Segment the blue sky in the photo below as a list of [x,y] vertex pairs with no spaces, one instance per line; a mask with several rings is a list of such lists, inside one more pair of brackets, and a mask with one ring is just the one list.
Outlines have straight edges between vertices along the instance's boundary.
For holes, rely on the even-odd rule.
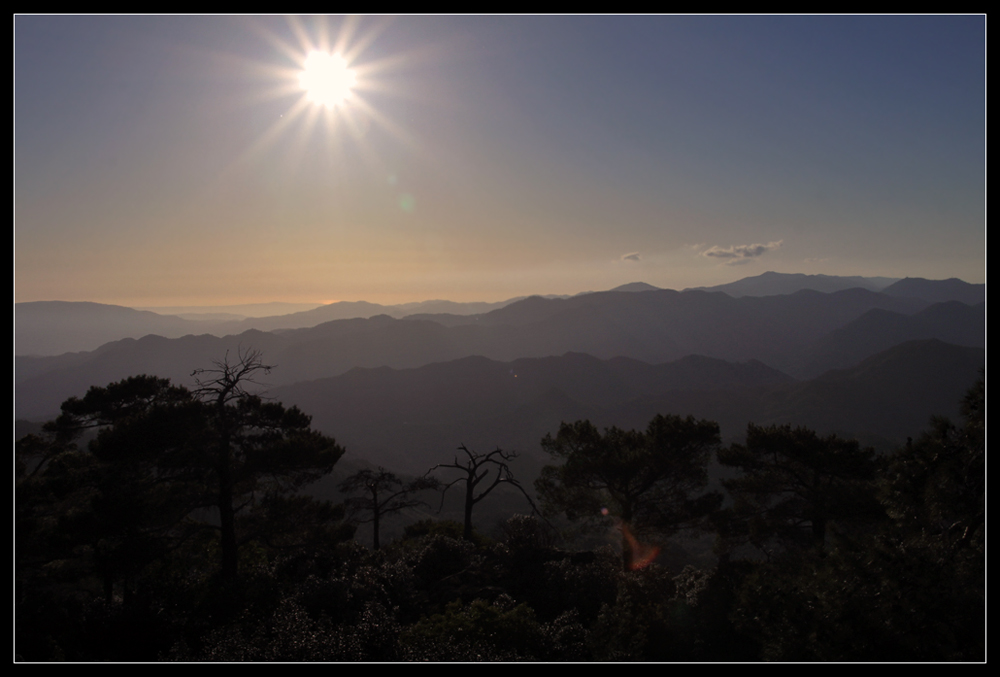
[[[136,306],[286,301],[498,300],[528,293],[572,293],[640,280],[670,289],[717,284],[770,270],[839,275],[954,277],[982,283],[985,273],[985,16],[845,17],[92,17],[16,16],[15,21],[15,300],[85,300]],[[310,49],[343,50],[358,77],[354,97],[335,110],[303,102],[296,75]]]

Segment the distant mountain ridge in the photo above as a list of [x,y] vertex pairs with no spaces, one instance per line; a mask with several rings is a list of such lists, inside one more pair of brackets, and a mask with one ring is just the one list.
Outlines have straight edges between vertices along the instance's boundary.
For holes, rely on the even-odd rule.
[[970,305],[985,303],[985,284],[971,284],[956,278],[951,278],[944,280],[929,280],[922,278],[904,278],[885,288],[882,293],[900,297],[919,298],[936,303],[955,301]]
[[909,315],[878,309],[870,310],[857,319],[830,333],[803,353],[798,371],[816,373],[829,369],[846,368],[871,355],[907,341],[934,339],[958,345],[985,348],[986,323],[985,304],[967,305],[955,300],[932,305],[917,313]]
[[643,282],[635,282],[621,285],[608,291],[617,292],[628,292],[651,291],[662,289]]
[[[334,303],[307,310],[280,315],[235,319],[230,316],[186,314],[182,317],[99,303],[50,301],[15,304],[15,354],[44,356],[91,350],[105,343],[125,338],[140,338],[149,334],[178,338],[189,334],[223,336],[254,329],[265,331],[313,327],[332,320],[363,318],[385,315],[396,318],[416,316],[450,326],[475,322],[494,311],[528,299],[519,297],[495,303],[481,302],[462,303],[442,300],[435,300],[387,306],[363,301]],[[768,273],[724,285],[687,291],[720,291],[734,297],[790,294],[807,289],[828,293],[858,287],[871,290],[886,289],[890,295],[934,302],[956,300],[966,303],[979,303],[985,299],[985,285],[970,285],[959,280],[934,281],[917,278],[895,279]],[[639,293],[663,290],[642,281],[617,286],[609,291]],[[533,299],[565,299],[576,297],[548,296]],[[608,292],[582,292],[579,297]]]
[[[384,314],[367,319],[336,320],[313,327],[276,332],[251,330],[221,338],[205,335],[169,339],[153,335],[109,343],[90,353],[15,359],[15,406],[19,417],[50,417],[66,397],[82,394],[90,385],[106,383],[140,373],[154,374],[189,384],[191,370],[250,346],[263,351],[268,361],[280,366],[270,377],[272,386],[339,375],[357,367],[410,368],[477,355],[500,361],[580,352],[603,360],[620,356],[658,365],[694,354],[735,362],[757,360],[798,378],[809,378],[845,360],[843,351],[822,349],[825,339],[876,309],[908,318],[929,308],[927,301],[889,296],[856,288],[829,294],[806,290],[791,295],[735,298],[719,292],[656,290],[627,293],[603,292],[562,299],[529,298],[485,314],[459,319],[461,323],[436,322],[433,317],[397,320]],[[913,321],[893,336],[900,339],[937,338],[972,346],[984,345],[976,314],[984,314],[984,307],[956,309],[970,318],[960,323],[947,318],[935,324],[934,314]],[[854,345],[846,354],[849,359],[862,359],[885,345],[865,335],[866,325],[862,324],[846,335]]]
[[537,442],[562,422],[587,418],[599,426],[642,428],[654,414],[668,412],[719,421],[724,438],[740,438],[748,422],[803,425],[824,433],[859,434],[868,443],[892,446],[924,427],[932,414],[956,415],[959,401],[985,362],[983,348],[965,348],[932,340],[903,343],[844,370],[832,371],[800,383],[757,362],[735,363],[694,355],[657,366],[622,358],[603,360],[580,354],[499,362],[476,356],[412,369],[355,369],[340,376],[275,388],[271,394],[312,414],[315,427],[336,436],[353,453],[373,462],[417,473],[438,462],[460,441],[474,447],[515,449],[541,458]]
[[153,334],[175,339],[188,335],[211,334],[217,336],[239,333],[251,329],[266,331],[310,327],[333,320],[371,317],[385,315],[400,318],[419,313],[450,313],[459,315],[488,312],[521,299],[517,298],[495,303],[465,303],[437,300],[388,306],[365,302],[337,302],[309,310],[281,315],[235,319],[210,315],[196,319],[190,314],[185,317],[158,314],[151,311],[100,303],[51,301],[15,303],[15,354],[20,355],[50,355],[93,350],[106,343],[126,338],[138,338]]
[[[599,426],[642,428],[658,412],[718,420],[726,440],[740,439],[748,422],[803,425],[824,433],[837,432],[888,449],[919,433],[931,414],[956,415],[959,400],[985,363],[985,302],[966,303],[985,296],[985,287],[957,281],[898,280],[877,291],[858,286],[855,279],[771,274],[746,279],[742,289],[673,291],[638,282],[607,291],[552,298],[535,296],[500,304],[456,304],[440,301],[394,307],[395,317],[378,304],[346,303],[261,320],[271,331],[242,322],[209,323],[101,304],[16,304],[16,340],[39,331],[38,342],[89,326],[91,335],[156,328],[154,333],[106,342],[93,350],[15,359],[15,414],[23,419],[52,419],[65,399],[128,376],[150,373],[190,387],[193,370],[252,347],[276,367],[260,385],[268,395],[311,414],[316,428],[333,435],[361,460],[418,475],[463,443],[477,449],[502,448],[524,452],[524,468],[541,468],[539,440],[562,422],[587,418]],[[847,286],[833,291],[811,289],[819,283]],[[320,321],[332,312],[356,317]],[[220,337],[208,327],[233,329]],[[775,288],[795,290],[773,295]]]
[[15,355],[53,355],[94,349],[107,342],[120,339],[155,334],[179,337],[191,333],[198,333],[203,324],[175,316],[165,315],[115,305],[86,302],[43,301],[15,303]]
[[806,289],[828,293],[854,288],[860,288],[872,291],[881,291],[899,280],[898,278],[878,277],[813,275],[780,273],[768,271],[759,275],[745,278],[731,283],[709,287],[693,288],[704,291],[720,291],[735,297],[750,296],[764,296],[790,294]]

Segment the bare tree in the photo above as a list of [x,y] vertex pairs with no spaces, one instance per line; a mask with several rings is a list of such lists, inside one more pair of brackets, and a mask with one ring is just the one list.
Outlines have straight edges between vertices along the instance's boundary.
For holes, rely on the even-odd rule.
[[237,360],[230,362],[228,349],[223,360],[212,360],[214,368],[208,369],[199,368],[192,372],[197,387],[194,391],[195,395],[221,409],[231,402],[249,396],[247,385],[260,385],[256,380],[257,373],[269,374],[276,366],[264,364],[261,350],[250,348],[243,350],[241,346],[237,352]]
[[[393,473],[380,466],[377,470],[365,469],[350,476],[339,485],[340,492],[351,493],[364,490],[367,495],[348,498],[344,503],[353,522],[360,523],[373,523],[373,550],[380,550],[380,524],[383,517],[411,508],[428,505],[425,501],[415,498],[412,494],[425,490],[437,490],[440,486],[440,482],[434,478],[424,477],[418,478],[406,484]],[[363,519],[357,519],[357,515],[370,513],[370,517]]]
[[279,403],[265,401],[248,390],[260,373],[267,374],[275,366],[264,364],[260,350],[241,348],[232,362],[227,351],[225,358],[213,362],[214,368],[194,370],[197,386],[194,392],[209,408],[211,463],[217,482],[215,504],[219,511],[223,580],[233,581],[237,576],[238,550],[236,515],[267,497],[292,492],[330,472],[344,451],[333,439],[310,429],[311,418],[295,407],[286,408]]
[[[517,452],[505,452],[499,448],[486,454],[472,452],[464,444],[457,448],[466,455],[467,461],[461,462],[457,456],[451,464],[438,464],[427,471],[426,476],[440,468],[456,470],[460,473],[456,479],[444,485],[441,504],[442,508],[446,492],[455,485],[464,481],[466,490],[464,509],[464,525],[463,538],[470,541],[472,537],[472,514],[474,506],[501,484],[508,484],[518,489],[525,496],[532,508],[533,512],[538,513],[536,506],[520,482],[514,478],[508,464],[517,457]],[[492,482],[487,481],[477,495],[476,490],[486,479],[492,469],[496,471]]]

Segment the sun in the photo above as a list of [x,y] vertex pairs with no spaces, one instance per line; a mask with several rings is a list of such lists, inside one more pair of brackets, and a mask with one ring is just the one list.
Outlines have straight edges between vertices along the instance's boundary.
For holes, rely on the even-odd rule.
[[[245,59],[247,73],[260,78],[261,86],[247,95],[246,104],[253,106],[274,101],[287,101],[289,105],[275,105],[271,110],[276,116],[231,163],[231,168],[272,161],[263,159],[279,148],[288,176],[297,176],[307,157],[316,158],[323,154],[335,163],[361,160],[381,181],[393,171],[376,151],[388,136],[394,142],[418,152],[422,146],[412,133],[374,105],[375,101],[400,94],[391,81],[393,70],[422,57],[422,52],[366,54],[387,24],[383,21],[361,30],[361,18],[349,17],[342,20],[338,31],[327,25],[327,18],[306,19],[287,17],[293,38],[277,27],[256,20],[249,23],[252,29],[286,59],[285,64]],[[412,196],[407,205],[400,205],[403,210],[412,210]]]
[[330,108],[335,108],[346,102],[352,96],[352,89],[356,82],[356,72],[349,68],[346,59],[338,53],[331,54],[319,51],[312,51],[307,56],[303,64],[304,68],[298,77],[301,87],[305,90],[307,99],[312,102]]

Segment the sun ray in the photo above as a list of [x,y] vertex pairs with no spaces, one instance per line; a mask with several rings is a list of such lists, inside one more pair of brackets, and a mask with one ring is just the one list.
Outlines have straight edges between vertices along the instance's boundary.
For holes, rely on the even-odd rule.
[[418,140],[416,136],[410,133],[403,127],[394,121],[388,116],[370,105],[365,99],[360,96],[356,95],[352,103],[355,107],[359,109],[381,128],[386,131],[397,141],[403,144],[413,151],[419,151],[421,148]]
[[277,144],[278,140],[286,136],[289,129],[296,127],[296,122],[299,118],[312,112],[312,108],[304,99],[300,99],[296,104],[274,123],[224,169],[220,179],[238,168],[252,163],[263,157],[266,153]]
[[[389,20],[384,20],[377,23],[356,40],[352,43],[348,40],[353,36],[359,22],[355,21],[352,25],[349,21],[344,23],[349,33],[343,30],[342,31],[343,40],[338,40],[337,44],[334,50],[344,55],[349,63],[355,62],[361,55],[389,25]],[[357,17],[348,17],[351,19]]]
[[318,22],[319,26],[318,32],[321,33],[317,42],[313,42],[312,39],[298,17],[290,15],[287,19],[287,23],[297,38],[299,43],[300,48],[296,56],[300,61],[303,53],[307,53],[313,50],[321,49],[325,46],[321,43],[326,34],[325,22]]
[[338,33],[336,41],[332,47],[332,51],[342,54],[348,62],[353,62],[360,55],[356,49],[353,54],[349,50],[352,44],[357,44],[352,40],[360,25],[360,17],[356,16],[348,16],[344,21]]
[[[391,117],[368,95],[413,98],[413,93],[392,81],[414,66],[407,54],[374,54],[367,60],[366,55],[376,40],[392,23],[388,19],[366,26],[358,17],[346,17],[333,31],[324,17],[316,20],[291,17],[286,19],[288,30],[282,33],[254,19],[248,22],[250,29],[288,61],[284,64],[231,56],[242,62],[245,74],[261,81],[260,86],[247,90],[237,104],[239,108],[251,107],[267,102],[290,100],[290,105],[219,172],[214,183],[218,188],[243,172],[255,172],[269,165],[282,167],[278,174],[293,184],[316,170],[315,162],[351,172],[349,162],[355,162],[359,171],[382,183],[393,171],[378,149],[385,147],[381,139],[388,139],[412,153],[420,153],[424,150],[418,137]],[[314,60],[323,63],[334,72],[304,75]],[[422,62],[430,54],[425,50],[417,50],[409,55]],[[334,82],[333,91],[323,91],[324,79]]]

